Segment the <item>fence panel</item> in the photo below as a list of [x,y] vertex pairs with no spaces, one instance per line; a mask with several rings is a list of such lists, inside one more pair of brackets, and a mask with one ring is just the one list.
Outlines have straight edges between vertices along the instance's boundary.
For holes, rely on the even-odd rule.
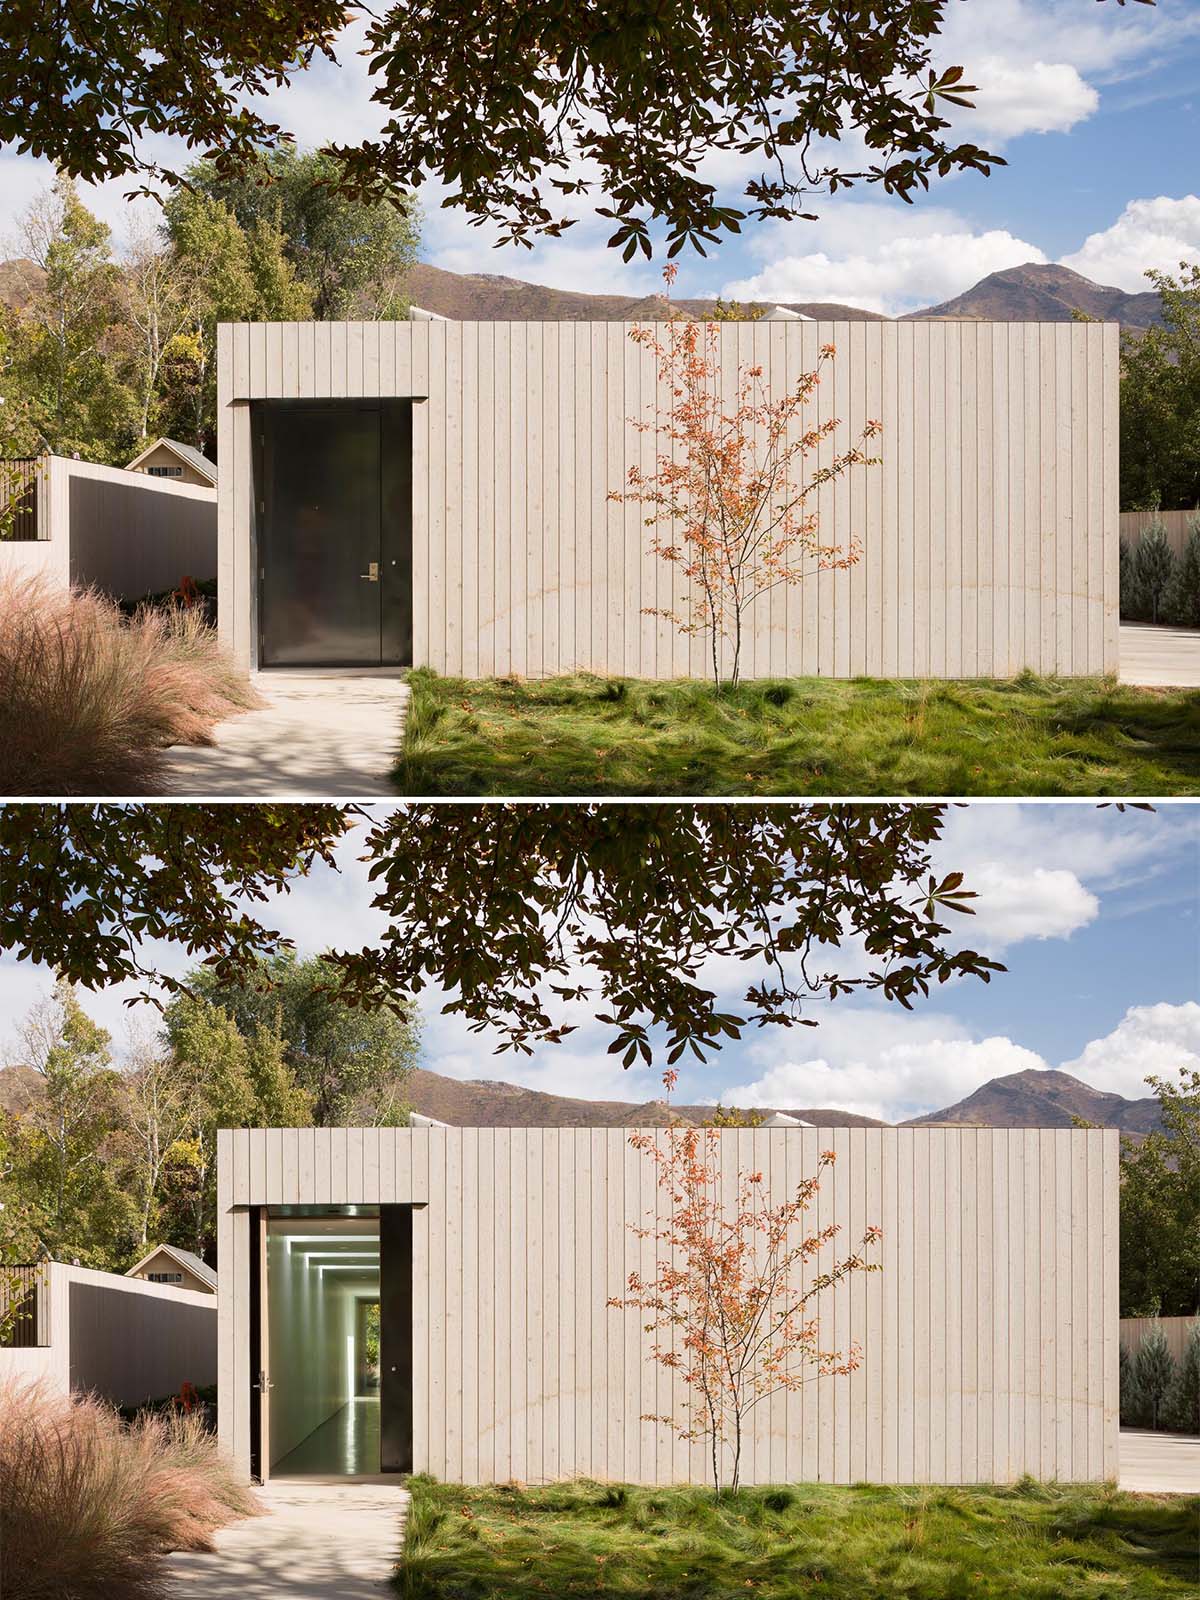
[[50,1345],[50,1298],[48,1272],[44,1265],[0,1266],[0,1348],[29,1349],[44,1347]]
[[39,516],[41,489],[44,479],[43,457],[0,459],[0,541],[15,543],[34,542],[49,538],[49,533],[44,527],[44,517]]

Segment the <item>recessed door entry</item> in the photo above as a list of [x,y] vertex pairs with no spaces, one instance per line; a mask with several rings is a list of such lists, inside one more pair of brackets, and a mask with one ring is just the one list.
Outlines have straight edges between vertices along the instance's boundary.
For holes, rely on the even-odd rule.
[[405,402],[332,401],[327,403],[271,402],[260,405],[259,512],[260,660],[265,666],[411,665],[411,405]]

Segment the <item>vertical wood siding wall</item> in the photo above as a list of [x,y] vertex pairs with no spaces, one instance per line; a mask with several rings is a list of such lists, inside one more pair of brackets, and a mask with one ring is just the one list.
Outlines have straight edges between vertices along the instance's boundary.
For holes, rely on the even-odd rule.
[[[809,411],[811,420],[842,420],[816,463],[845,448],[869,417],[882,419],[881,467],[857,470],[820,491],[816,504],[823,543],[861,542],[864,556],[851,571],[821,573],[759,601],[743,662],[745,675],[1004,676],[1024,669],[1078,675],[1117,669],[1118,326],[1092,323],[858,323],[724,324],[720,329],[723,392],[733,397],[739,365],[761,364],[772,392],[780,395],[816,364],[821,345],[838,347]],[[705,647],[643,611],[680,603],[679,574],[649,552],[643,508],[607,503],[635,461],[650,470],[657,455],[655,438],[628,425],[667,403],[651,357],[620,323],[334,323],[222,325],[218,345],[222,628],[243,661],[255,655],[254,491],[249,401],[268,398],[427,396],[414,415],[414,661],[450,674],[547,676],[576,669],[663,678],[706,673]]]
[[[882,1272],[854,1277],[827,1296],[820,1319],[825,1347],[862,1343],[864,1364],[850,1376],[817,1381],[760,1411],[743,1469],[747,1481],[1006,1482],[1026,1472],[1045,1478],[1097,1481],[1118,1471],[1118,1134],[1108,1130],[872,1129],[723,1131],[720,1136],[723,1182],[730,1196],[736,1171],[762,1169],[777,1200],[789,1195],[827,1147],[838,1153],[809,1221],[839,1223],[845,1248],[873,1221],[883,1227]],[[219,1144],[220,1384],[222,1440],[249,1471],[249,1205],[418,1202],[414,1217],[414,1393],[416,1470],[459,1481],[548,1480],[583,1475],[648,1483],[705,1480],[704,1454],[641,1417],[672,1410],[671,1377],[651,1360],[640,1316],[605,1309],[632,1269],[652,1271],[655,1247],[629,1233],[659,1205],[653,1164],[631,1149],[623,1129],[415,1129],[222,1132]]]

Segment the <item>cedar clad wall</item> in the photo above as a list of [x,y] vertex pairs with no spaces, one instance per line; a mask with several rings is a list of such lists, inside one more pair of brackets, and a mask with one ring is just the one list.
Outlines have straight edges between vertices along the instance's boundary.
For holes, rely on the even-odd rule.
[[[1032,1475],[1071,1481],[1113,1478],[1117,1472],[1118,1135],[1109,1130],[862,1129],[728,1130],[719,1134],[725,1186],[731,1200],[736,1171],[762,1169],[778,1202],[814,1170],[821,1148],[838,1153],[808,1220],[840,1223],[842,1252],[874,1221],[883,1227],[882,1272],[856,1276],[828,1295],[820,1313],[825,1348],[862,1344],[864,1364],[849,1377],[821,1379],[760,1409],[743,1468],[746,1481],[988,1482]],[[219,1146],[221,1439],[249,1470],[249,1205],[414,1202],[414,1468],[454,1481],[552,1480],[582,1475],[647,1483],[705,1480],[705,1457],[642,1417],[672,1410],[670,1376],[650,1359],[641,1317],[605,1309],[632,1269],[653,1270],[654,1247],[630,1234],[659,1204],[653,1164],[630,1148],[624,1129],[437,1129],[223,1131]]]
[[[881,467],[857,469],[821,491],[816,505],[823,543],[862,542],[862,560],[848,572],[824,572],[760,600],[742,665],[745,675],[1005,676],[1024,669],[1078,676],[1117,669],[1118,325],[926,322],[722,324],[720,330],[723,385],[732,398],[738,367],[761,363],[773,393],[782,394],[816,364],[822,344],[837,345],[810,411],[812,421],[840,417],[843,426],[819,459],[846,447],[868,418],[882,419]],[[643,612],[679,603],[678,574],[651,553],[642,507],[607,503],[634,461],[651,470],[657,453],[654,436],[628,426],[667,404],[652,357],[617,323],[334,323],[223,325],[218,336],[222,629],[243,661],[254,652],[253,472],[248,401],[265,398],[428,396],[414,408],[414,661],[450,674],[547,676],[576,669],[663,678],[706,673],[704,646]]]

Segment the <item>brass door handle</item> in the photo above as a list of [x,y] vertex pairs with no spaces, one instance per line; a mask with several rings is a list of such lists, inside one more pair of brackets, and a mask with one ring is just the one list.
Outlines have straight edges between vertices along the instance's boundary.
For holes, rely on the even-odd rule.
[[370,562],[367,572],[360,574],[360,578],[367,581],[375,582],[379,581],[379,562]]

